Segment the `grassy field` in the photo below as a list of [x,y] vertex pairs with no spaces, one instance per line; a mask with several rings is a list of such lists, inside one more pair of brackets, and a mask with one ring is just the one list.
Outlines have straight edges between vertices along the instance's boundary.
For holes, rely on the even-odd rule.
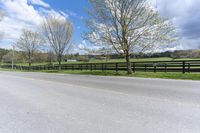
[[[200,58],[194,58],[196,59],[192,58],[188,58],[174,59],[167,57],[163,57],[161,58],[145,58],[135,59],[131,59],[131,62],[135,62],[150,61],[165,61],[180,60],[200,60]],[[94,63],[109,62],[125,62],[125,59],[112,59],[107,61],[103,60],[92,59],[88,62],[90,63]],[[87,62],[62,62],[62,64],[76,64],[85,63],[89,63]],[[48,65],[48,63],[46,62],[42,62],[44,63],[33,63],[32,66],[44,65]],[[28,66],[28,63],[18,63],[15,65]],[[54,65],[59,63],[57,62],[53,62]],[[3,64],[6,65],[11,65],[9,64]]]

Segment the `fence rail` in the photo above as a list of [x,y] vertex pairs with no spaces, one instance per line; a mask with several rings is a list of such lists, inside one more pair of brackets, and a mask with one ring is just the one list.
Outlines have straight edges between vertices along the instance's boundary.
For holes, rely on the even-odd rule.
[[[132,66],[132,70],[135,72],[139,71],[148,72],[180,72],[184,73],[189,72],[187,73],[194,72],[200,72],[200,60],[182,60],[178,61],[156,61],[136,62],[131,62]],[[60,69],[58,65],[43,65],[33,66],[30,68],[27,66],[14,65],[14,68],[18,70],[38,70],[36,71],[45,70],[60,70],[58,69],[65,70],[78,70],[82,71],[85,70],[90,71],[94,71],[98,70],[105,71],[110,70],[118,72],[119,71],[126,71],[127,69],[127,67],[126,62],[109,62],[107,63],[83,63],[65,64],[61,65],[61,67]],[[10,65],[5,65],[0,67],[10,69],[13,67]]]

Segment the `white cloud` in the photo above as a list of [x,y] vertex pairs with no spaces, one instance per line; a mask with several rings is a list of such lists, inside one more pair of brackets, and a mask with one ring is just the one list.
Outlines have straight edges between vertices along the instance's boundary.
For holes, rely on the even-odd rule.
[[50,5],[41,0],[29,0],[30,3],[36,5],[42,6],[43,7],[50,8]]
[[83,40],[78,46],[78,48],[82,50],[86,48],[87,46],[87,44],[85,40]]
[[79,15],[76,13],[72,11],[66,10],[67,14],[70,14],[68,15],[77,19],[81,19],[80,20],[84,19],[84,17]]
[[162,15],[171,19],[172,19],[175,25],[178,29],[180,33],[181,40],[180,41],[180,48],[185,49],[195,49],[200,48],[200,24],[199,26],[200,20],[200,7],[199,9],[200,1],[198,0],[155,0],[153,1],[157,1],[157,7],[159,11],[161,14]]

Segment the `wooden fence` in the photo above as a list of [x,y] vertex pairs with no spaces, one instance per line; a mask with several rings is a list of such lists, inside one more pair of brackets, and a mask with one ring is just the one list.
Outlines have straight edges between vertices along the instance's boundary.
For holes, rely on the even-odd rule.
[[[156,61],[136,62],[132,62],[132,70],[135,72],[139,71],[146,72],[180,72],[184,73],[189,72],[187,73],[194,72],[200,72],[200,60],[181,60],[179,61]],[[125,62],[113,62],[109,63],[80,63],[68,64],[64,64],[61,66],[61,70],[77,70],[84,71],[82,70],[93,71],[99,70],[103,71],[107,71],[110,70],[118,72],[119,71],[125,71],[127,70],[127,66]],[[32,66],[30,69],[31,70],[35,71],[46,70],[59,70],[59,66],[57,65],[40,65],[38,66]],[[28,66],[23,66],[15,65],[14,68],[20,70],[29,70],[29,68]],[[3,68],[7,68],[11,69],[13,67],[10,65],[5,65],[1,67]]]

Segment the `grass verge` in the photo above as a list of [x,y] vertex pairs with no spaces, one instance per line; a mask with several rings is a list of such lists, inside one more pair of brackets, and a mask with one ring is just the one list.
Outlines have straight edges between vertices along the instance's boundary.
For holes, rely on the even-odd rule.
[[[73,71],[67,70],[60,70],[62,71],[56,70],[45,70],[41,71],[31,71],[33,72],[37,72],[52,73],[69,74],[87,75],[107,76],[116,76],[133,77],[150,78],[154,78],[169,79],[173,79],[190,80],[200,80],[200,73],[187,73],[183,74],[180,72],[172,72],[174,73],[167,72],[169,73],[159,72],[155,73],[151,72],[137,72],[130,75],[126,75],[128,74],[124,71],[120,71],[117,73],[114,71],[83,71],[77,70]],[[0,71],[13,71],[9,69],[1,69],[0,67]],[[16,70],[14,71],[21,72],[30,72],[28,71],[24,71]]]
[[180,72],[181,73],[176,72],[170,73],[157,72],[159,73],[147,72],[137,72],[130,75],[127,75],[126,72],[119,72],[117,73],[113,71],[108,71],[104,72],[100,71],[59,71],[55,70],[49,71],[49,70],[47,71],[43,71],[41,72],[50,73],[55,73],[68,74],[72,74],[87,75],[91,75],[108,76],[118,76],[135,77],[149,78],[153,78],[170,79],[174,79],[191,80],[200,80],[200,73],[187,73],[183,74]]

